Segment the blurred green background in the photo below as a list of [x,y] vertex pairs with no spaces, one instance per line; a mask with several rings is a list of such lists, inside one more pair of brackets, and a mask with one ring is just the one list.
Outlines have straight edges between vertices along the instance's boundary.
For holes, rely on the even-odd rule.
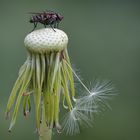
[[33,25],[28,22],[29,18],[28,12],[41,11],[47,9],[56,11],[64,15],[64,19],[60,26],[69,36],[69,54],[74,64],[80,71],[82,76],[85,81],[92,81],[95,77],[99,77],[102,79],[111,79],[115,85],[119,93],[114,99],[110,102],[112,109],[96,116],[94,122],[94,128],[83,129],[79,135],[73,136],[65,136],[65,134],[53,134],[53,140],[62,140],[66,139],[81,140],[92,140],[90,139],[99,140],[140,140],[140,1],[130,0],[125,1],[123,0],[68,0],[26,0],[22,1],[16,0],[8,1],[10,0],[0,0],[0,140],[38,140],[37,134],[34,133],[35,127],[34,109],[29,117],[30,118],[24,118],[21,111],[18,116],[17,122],[12,133],[8,133],[9,121],[5,121],[4,114],[7,101],[13,84],[17,77],[18,71],[20,67],[24,62],[26,58],[26,51],[23,42],[24,38],[28,32],[32,30]]

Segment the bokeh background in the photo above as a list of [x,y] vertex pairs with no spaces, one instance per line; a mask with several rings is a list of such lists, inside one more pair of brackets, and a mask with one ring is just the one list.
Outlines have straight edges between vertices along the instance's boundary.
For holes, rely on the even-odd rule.
[[[28,32],[32,30],[33,25],[28,22],[29,18],[29,12],[40,11],[47,9],[59,12],[64,15],[64,19],[60,26],[69,36],[69,46],[68,48],[71,59],[75,66],[79,69],[82,76],[86,83],[89,83],[86,81],[91,81],[96,77],[100,77],[100,79],[109,79],[113,81],[119,94],[110,103],[113,110],[108,110],[96,116],[94,122],[94,128],[83,129],[79,135],[73,136],[65,136],[65,134],[53,134],[53,140],[62,140],[66,139],[81,140],[92,140],[90,139],[99,140],[140,140],[140,2],[135,0],[79,0],[26,0],[22,1],[16,0],[8,1],[10,0],[0,0],[0,140],[38,140],[37,134],[34,133],[35,127],[34,109],[28,119],[22,116],[22,110],[19,114],[16,124],[11,134],[7,131],[10,121],[5,121],[4,114],[7,101],[13,84],[17,77],[18,71],[20,67],[24,62],[26,58],[26,51],[23,42],[24,38]],[[42,26],[38,27],[42,29]]]

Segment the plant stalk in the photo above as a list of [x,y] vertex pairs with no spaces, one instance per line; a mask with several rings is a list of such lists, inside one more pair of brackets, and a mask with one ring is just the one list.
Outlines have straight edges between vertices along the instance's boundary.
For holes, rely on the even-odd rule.
[[52,133],[52,129],[48,128],[46,124],[45,117],[45,112],[44,103],[42,106],[42,121],[40,127],[40,131],[39,140],[51,140]]

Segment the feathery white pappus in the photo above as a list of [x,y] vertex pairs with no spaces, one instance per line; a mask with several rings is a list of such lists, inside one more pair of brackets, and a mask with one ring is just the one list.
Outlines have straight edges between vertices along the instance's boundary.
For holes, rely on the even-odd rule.
[[[87,127],[92,127],[93,125],[94,119],[94,115],[96,114],[105,108],[110,108],[109,103],[108,105],[108,100],[112,99],[113,96],[116,95],[116,91],[111,81],[107,80],[102,81],[102,80],[97,79],[93,82],[91,91],[87,88],[85,84],[78,78],[79,81],[82,85],[86,92],[83,92],[86,94],[82,96],[80,96],[80,98],[75,99],[75,105],[71,111],[66,114],[63,120],[62,127],[63,125],[63,131],[64,131],[69,135],[73,135],[77,133],[80,133],[80,128]],[[73,69],[73,71],[75,76],[78,77],[79,77],[74,71]]]

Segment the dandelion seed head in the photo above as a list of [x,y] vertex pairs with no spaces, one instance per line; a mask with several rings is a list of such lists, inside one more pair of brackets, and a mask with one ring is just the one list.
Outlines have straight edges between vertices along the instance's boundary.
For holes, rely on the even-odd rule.
[[[23,108],[24,114],[26,117],[31,110],[31,105],[30,96],[34,96],[36,116],[36,125],[39,134],[43,122],[45,122],[46,126],[51,129],[54,127],[59,132],[65,131],[66,134],[73,135],[77,133],[80,133],[80,129],[84,127],[92,127],[94,119],[94,114],[98,112],[100,108],[109,107],[107,102],[114,93],[113,92],[114,89],[110,81],[102,81],[98,80],[94,81],[93,85],[91,90],[84,84],[81,78],[75,71],[71,66],[69,56],[67,50],[68,37],[64,32],[58,29],[53,30],[50,28],[48,28],[35,31],[27,35],[24,41],[26,47],[28,51],[28,55],[27,59],[21,68],[19,74],[12,91],[7,105],[6,114],[8,114],[14,106],[14,110],[12,115],[11,123],[9,129],[10,131],[15,124],[18,112],[21,102],[22,98],[24,98],[23,103]],[[62,114],[60,108],[61,102],[66,115]],[[80,83],[80,87],[78,85],[78,91],[75,87],[76,83]],[[60,119],[61,114],[64,116],[62,121],[60,124]],[[84,89],[84,92],[80,89]],[[75,84],[75,79],[77,81]],[[42,113],[44,109],[44,114]]]

